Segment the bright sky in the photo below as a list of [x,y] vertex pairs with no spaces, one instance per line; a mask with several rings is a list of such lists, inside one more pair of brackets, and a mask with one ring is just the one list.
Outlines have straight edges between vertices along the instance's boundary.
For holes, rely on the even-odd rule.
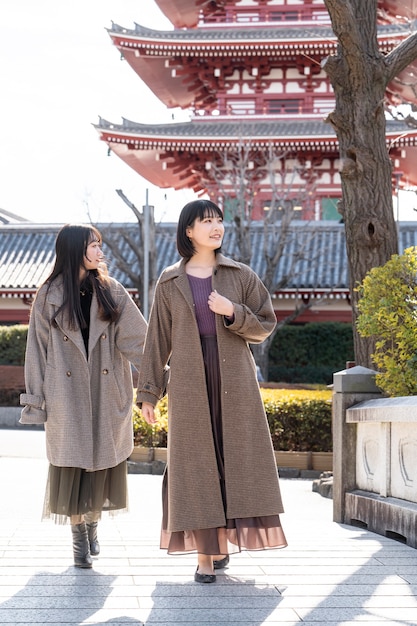
[[[173,112],[177,121],[188,119],[187,113],[179,110],[167,110],[120,56],[106,31],[112,21],[132,29],[135,22],[157,30],[172,29],[171,25],[152,0],[73,0],[66,2],[55,0],[0,0],[0,80],[1,88],[0,111],[0,208],[36,222],[51,222],[88,221],[88,210],[94,221],[134,221],[131,211],[114,191],[120,188],[136,206],[142,207],[149,189],[149,203],[155,205],[155,215],[158,220],[176,221],[181,208],[194,195],[189,191],[161,190],[152,186],[113,154],[108,158],[106,144],[100,140],[93,126],[100,117],[119,124],[123,117],[142,123],[170,123]],[[400,196],[400,220],[416,219],[416,195],[403,192]]]
[[187,119],[186,113],[178,110],[167,110],[120,56],[106,30],[114,22],[132,29],[135,22],[157,30],[172,29],[171,25],[152,0],[72,0],[68,2],[53,0],[0,0],[0,79],[1,89],[0,112],[0,208],[36,222],[51,222],[88,221],[88,209],[94,221],[128,221],[134,219],[129,209],[114,191],[120,188],[138,208],[145,204],[146,190],[149,189],[149,203],[154,205],[157,219],[176,221],[180,209],[192,196],[191,192],[178,192],[153,187],[113,154],[108,158],[106,144],[102,142],[93,126],[100,116],[115,123],[121,123],[122,117],[144,123],[171,122],[173,112],[178,121]]

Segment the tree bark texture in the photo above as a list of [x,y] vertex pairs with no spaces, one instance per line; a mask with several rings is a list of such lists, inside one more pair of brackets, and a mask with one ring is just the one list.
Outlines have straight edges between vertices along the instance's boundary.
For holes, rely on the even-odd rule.
[[337,55],[328,57],[322,64],[332,84],[336,99],[336,108],[328,117],[337,135],[340,147],[342,198],[339,209],[345,224],[346,240],[354,330],[355,359],[358,365],[372,367],[371,354],[373,350],[373,340],[360,338],[356,330],[358,293],[354,290],[372,267],[383,265],[394,254],[398,252],[397,232],[392,203],[392,166],[386,144],[386,128],[384,106],[385,89],[392,76],[391,66],[384,55],[379,51],[377,39],[377,0],[324,0],[331,18],[333,29],[339,43]]

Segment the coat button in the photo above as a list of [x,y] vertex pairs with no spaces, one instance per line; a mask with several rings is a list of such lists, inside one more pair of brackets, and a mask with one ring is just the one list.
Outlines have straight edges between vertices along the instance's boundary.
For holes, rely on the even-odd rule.
[[103,369],[102,372],[103,375],[107,375],[108,373],[108,369]]
[[63,339],[63,341],[66,341],[64,342],[68,341],[68,336],[64,336]]
[[103,340],[107,338],[107,336],[104,332],[101,336],[102,341]]
[[67,371],[66,373],[67,377],[71,377],[72,374],[71,371]]

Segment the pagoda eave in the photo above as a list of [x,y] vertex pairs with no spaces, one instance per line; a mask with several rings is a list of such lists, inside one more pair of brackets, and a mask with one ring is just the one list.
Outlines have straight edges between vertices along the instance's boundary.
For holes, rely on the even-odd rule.
[[[95,128],[105,142],[122,143],[150,148],[154,147],[164,149],[170,146],[180,149],[186,149],[191,145],[204,149],[237,145],[243,139],[250,140],[252,145],[262,147],[269,145],[290,147],[303,146],[323,147],[337,145],[337,137],[331,126],[322,120],[257,118],[239,118],[231,116],[220,121],[213,117],[201,121],[197,119],[189,122],[150,125],[133,122],[125,119],[122,124],[115,124],[101,118]],[[388,121],[386,129],[387,145],[399,148],[410,146],[417,146],[417,129],[396,121]]]
[[178,28],[191,28],[197,25],[201,8],[206,2],[206,0],[179,0],[154,0],[160,9],[169,20],[173,24]]
[[201,167],[218,153],[238,145],[242,138],[238,131],[242,131],[254,150],[264,150],[272,145],[276,150],[296,154],[319,152],[333,158],[338,157],[338,145],[336,137],[332,129],[323,123],[315,122],[313,128],[319,127],[327,131],[321,134],[299,134],[302,127],[308,127],[308,123],[291,125],[283,124],[288,130],[288,136],[271,134],[276,126],[274,122],[263,123],[256,129],[252,123],[232,120],[225,126],[216,122],[207,123],[193,122],[163,125],[143,125],[125,121],[125,125],[117,125],[101,120],[99,125],[95,126],[102,141],[120,158],[135,171],[150,182],[161,188],[185,189],[190,188],[196,192],[205,191],[204,183],[197,169],[197,164]]
[[188,151],[192,148],[199,151],[216,150],[222,150],[239,145],[243,138],[249,140],[254,148],[264,148],[271,145],[275,148],[288,150],[311,149],[339,149],[336,135],[332,133],[321,135],[296,135],[290,132],[286,135],[272,136],[268,134],[250,133],[250,122],[246,127],[246,133],[242,124],[242,134],[218,134],[214,133],[209,136],[198,135],[198,123],[195,134],[187,133],[186,137],[181,133],[176,134],[169,131],[169,125],[165,126],[167,133],[162,126],[160,132],[146,133],[146,125],[143,125],[143,133],[139,129],[131,132],[122,129],[122,127],[104,128],[96,126],[101,140],[113,146],[118,144],[127,145],[133,149],[167,151],[171,150]]
[[[383,11],[390,15],[392,17],[402,17],[414,23],[417,12],[417,0],[402,0],[399,3],[398,0],[378,0],[378,8],[380,12]],[[189,0],[187,4],[194,3],[197,0]]]
[[[180,52],[174,50],[164,51],[160,57],[156,54],[149,55],[147,50],[136,50],[129,48],[122,48],[118,46],[124,58],[133,70],[167,108],[179,107],[184,109],[192,106],[210,96],[206,83],[207,75],[211,70],[212,80],[216,83],[215,70],[228,55],[228,50],[221,51],[217,50],[211,53],[204,51],[204,75],[200,77],[200,72],[195,64],[189,67],[183,65],[179,57]],[[331,53],[327,43],[325,47],[308,50],[296,47],[296,56],[315,58],[318,64],[322,57]],[[273,57],[272,51],[259,51],[254,65],[261,63],[263,59],[271,64]],[[291,48],[283,48],[277,55],[289,57]],[[248,51],[245,51],[246,63],[251,63]],[[229,62],[233,65],[237,64],[237,57]],[[229,51],[231,55],[233,51],[231,47]]]
[[177,78],[175,73],[167,65],[164,58],[154,57],[155,58],[138,56],[130,50],[123,53],[125,59],[135,72],[152,91],[164,105],[170,108],[179,107],[184,109],[190,107],[194,103],[195,97],[195,93],[191,91]]
[[[237,66],[244,66],[250,72],[253,67],[278,65],[284,63],[298,63],[300,68],[310,63],[320,66],[322,59],[337,52],[337,42],[330,28],[319,29],[315,36],[306,36],[305,31],[286,29],[269,29],[261,31],[259,36],[254,37],[244,33],[226,30],[210,32],[210,39],[204,30],[197,36],[198,28],[187,39],[183,31],[155,31],[138,26],[135,31],[125,29],[114,24],[112,30],[108,31],[113,43],[130,66],[162,103],[169,108],[179,107],[183,109],[198,106],[212,106],[213,93],[219,81],[215,73],[222,65],[226,76],[231,75]],[[404,39],[404,27],[391,29],[388,27],[378,35],[381,52],[386,53]],[[406,69],[403,76],[408,76]]]
[[[201,11],[209,15],[225,6],[225,0],[212,0],[210,3],[205,0],[155,0],[155,2],[167,18],[178,28],[192,28],[197,26]],[[236,4],[241,0],[228,0],[228,4]]]
[[[258,127],[249,121],[230,120],[228,124],[192,122],[160,125],[146,125],[125,121],[124,125],[116,125],[102,120],[95,127],[100,137],[114,153],[139,174],[157,187],[178,189],[189,188],[200,191],[203,187],[192,166],[195,159],[206,161],[218,153],[238,146],[242,138],[246,138],[254,150],[272,147],[277,150],[298,155],[317,153],[335,159],[339,157],[339,148],[337,138],[331,128],[326,132],[317,132],[328,127],[324,123],[312,122],[299,122],[281,123],[272,121],[259,123]],[[386,142],[393,160],[393,172],[398,174],[397,184],[401,187],[417,186],[417,130],[395,122],[387,124]],[[237,131],[236,123],[241,133]]]
[[203,186],[198,184],[198,178],[191,172],[184,171],[178,172],[174,169],[177,164],[173,157],[163,160],[159,160],[159,150],[133,148],[127,144],[108,141],[108,145],[115,154],[137,173],[153,185],[163,189],[172,188],[176,190],[191,188],[196,192],[204,190]]
[[[289,53],[293,55],[305,53],[330,53],[337,50],[337,40],[330,26],[317,26],[314,31],[286,26],[241,29],[237,30],[233,28],[210,29],[209,38],[205,29],[161,31],[150,29],[137,24],[135,30],[113,24],[108,33],[114,45],[121,50],[130,49],[149,56],[214,54],[249,55],[276,54],[284,55]],[[405,25],[392,24],[378,27],[377,37],[381,50],[391,49],[411,33]]]
[[404,103],[417,105],[417,95],[416,90],[417,78],[417,59],[409,65],[399,74],[392,80],[387,89],[387,99],[394,107]]

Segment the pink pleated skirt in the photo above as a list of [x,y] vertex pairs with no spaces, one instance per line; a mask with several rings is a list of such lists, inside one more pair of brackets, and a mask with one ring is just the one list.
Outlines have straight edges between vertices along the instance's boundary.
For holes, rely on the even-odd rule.
[[[226,527],[171,532],[167,531],[168,509],[168,474],[169,470],[167,466],[163,480],[162,494],[163,514],[160,547],[171,553],[179,553],[196,552],[209,555],[224,555],[239,552],[243,549],[250,550],[273,549],[287,547],[287,542],[280,521],[279,515],[233,519],[226,519]],[[202,336],[201,340],[205,365],[207,388],[212,422],[212,430],[224,507],[226,511],[226,500],[224,471],[221,404],[217,340],[216,336]]]

